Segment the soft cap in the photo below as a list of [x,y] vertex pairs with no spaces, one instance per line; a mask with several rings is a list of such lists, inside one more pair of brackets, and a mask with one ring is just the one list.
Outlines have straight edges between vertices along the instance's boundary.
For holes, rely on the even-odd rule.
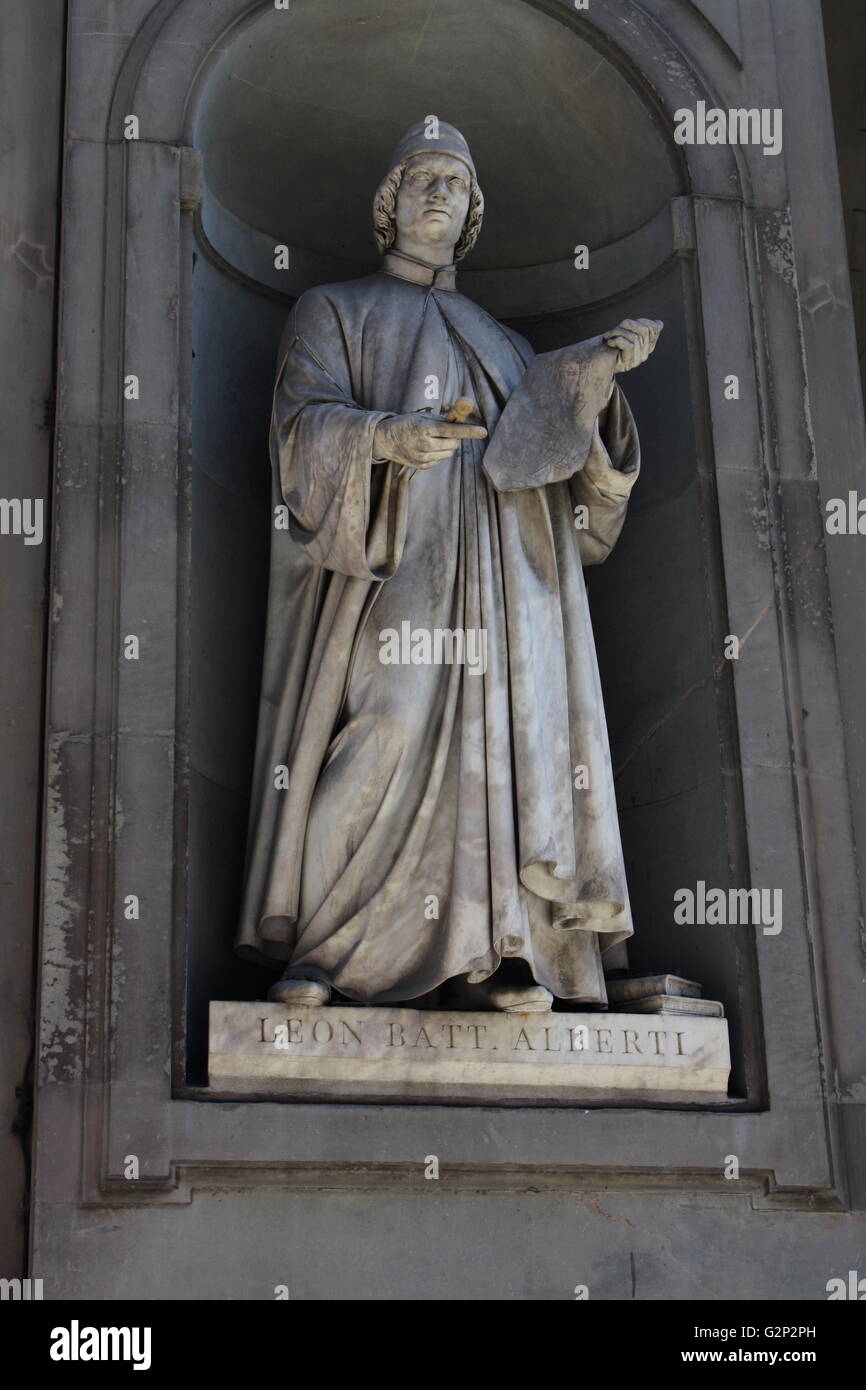
[[461,132],[446,122],[438,121],[438,137],[434,138],[426,134],[432,124],[432,117],[414,124],[405,132],[394,151],[389,168],[394,169],[413,156],[432,152],[450,155],[459,159],[466,165],[474,180],[477,176],[468,144]]

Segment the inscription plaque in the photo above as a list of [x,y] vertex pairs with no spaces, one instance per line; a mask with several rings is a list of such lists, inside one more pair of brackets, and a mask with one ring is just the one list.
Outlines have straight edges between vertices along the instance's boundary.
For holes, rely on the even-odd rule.
[[598,1012],[530,1014],[483,1013],[337,1005],[321,1009],[292,1008],[280,1003],[219,1002],[210,1003],[210,1087],[218,1092],[290,1097],[365,1099],[446,1099],[457,1103],[489,1099],[528,1103],[586,1099],[702,1102],[725,1097],[730,1063],[727,1020],[716,1018]]

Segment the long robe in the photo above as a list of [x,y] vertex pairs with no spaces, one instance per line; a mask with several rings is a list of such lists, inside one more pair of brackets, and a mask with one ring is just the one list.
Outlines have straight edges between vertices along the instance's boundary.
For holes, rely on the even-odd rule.
[[[605,559],[619,533],[640,460],[634,421],[609,368],[603,395],[576,403],[565,374],[539,373],[529,343],[456,291],[452,271],[426,284],[404,277],[398,265],[361,279],[308,291],[298,300],[284,335],[274,397],[271,437],[274,506],[289,509],[290,529],[272,531],[269,607],[247,858],[245,898],[237,945],[242,955],[285,963],[359,1001],[383,1003],[415,999],[455,976],[484,981],[505,958],[519,958],[557,998],[606,1002],[601,951],[632,934],[602,699],[582,568]],[[463,396],[472,399],[489,433],[486,441],[464,440],[452,459],[423,471],[373,459],[374,431],[390,415],[431,408],[439,411]],[[438,631],[484,634],[485,661],[440,660],[385,665],[387,633],[407,636]],[[486,448],[494,458],[495,428],[505,408],[496,487],[484,470]],[[547,485],[545,444],[557,458]]]

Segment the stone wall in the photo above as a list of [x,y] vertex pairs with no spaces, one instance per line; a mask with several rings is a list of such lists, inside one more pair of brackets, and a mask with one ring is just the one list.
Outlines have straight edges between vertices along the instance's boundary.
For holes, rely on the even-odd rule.
[[866,386],[866,86],[863,74],[866,18],[857,0],[822,0],[827,48],[827,58],[846,231],[854,312],[862,380]]
[[0,803],[0,1154],[0,1271],[10,1277],[19,1274],[26,1254],[34,1025],[34,939],[38,913],[38,880],[42,809],[42,741],[51,518],[51,446],[55,404],[55,320],[59,160],[64,70],[64,0],[46,0],[41,5],[2,5],[3,42],[0,46],[0,125],[4,133],[0,169],[0,315],[5,328],[5,359],[0,388],[3,437],[0,494],[5,501],[37,503],[42,509],[42,537],[0,534],[0,761],[2,772]]
[[[238,386],[231,362],[268,356],[279,330],[279,290],[255,280],[256,252],[282,229],[240,226],[214,247],[199,119],[230,51],[276,19],[266,0],[70,0],[69,26],[50,659],[47,699],[47,817],[41,896],[32,1274],[45,1280],[46,1297],[269,1298],[281,1283],[297,1298],[568,1298],[584,1283],[593,1298],[824,1298],[827,1279],[856,1267],[863,1230],[862,910],[856,868],[866,837],[862,632],[866,629],[866,573],[860,537],[824,537],[823,505],[861,482],[865,428],[818,0],[593,0],[585,16],[565,4],[506,7],[490,51],[505,64],[510,32],[539,63],[549,23],[566,27],[577,65],[581,43],[626,79],[631,111],[646,110],[671,149],[674,111],[704,99],[784,110],[785,151],[684,149],[646,236],[598,257],[604,272],[583,304],[563,303],[554,261],[515,281],[510,263],[477,268],[513,318],[525,318],[544,291],[547,309],[595,322],[619,294],[668,282],[678,313],[676,383],[688,371],[689,414],[680,439],[701,538],[690,586],[705,585],[706,651],[681,648],[680,704],[627,697],[628,653],[602,639],[616,740],[641,750],[621,784],[623,813],[677,866],[669,796],[689,790],[673,762],[685,747],[713,754],[694,781],[720,787],[701,814],[708,872],[786,890],[785,930],[777,937],[678,946],[733,993],[741,1062],[731,1098],[714,1106],[512,1107],[213,1100],[202,1080],[201,1019],[208,997],[254,997],[259,986],[230,957],[232,864],[213,839],[241,825],[249,728],[225,744],[219,700],[249,701],[255,674],[210,664],[210,629],[225,612],[251,662],[255,644],[221,564],[233,506],[245,527],[231,563],[243,564],[256,529],[255,422],[229,401],[229,457],[201,420]],[[49,450],[32,403],[50,389],[52,288],[37,248],[50,266],[56,170],[34,132],[59,127],[61,5],[11,28],[21,59],[9,94],[26,118],[19,166],[1,169],[15,216],[2,291],[33,332],[24,356],[28,408],[17,393],[22,488],[45,484]],[[42,635],[30,621],[22,670],[4,674],[20,730],[11,817],[15,945],[10,1057],[13,1086],[24,1077]],[[414,6],[353,5],[380,132],[392,118],[387,78],[395,41],[420,42]],[[2,537],[0,560],[13,565],[23,613],[38,612],[46,549],[12,550]],[[733,672],[714,661],[726,632],[749,637]],[[198,353],[215,355],[215,395],[195,394]],[[3,1169],[22,1190],[21,1149],[8,1136]],[[610,246],[638,234],[608,206]],[[616,573],[593,596],[598,616],[623,582]],[[244,79],[267,89],[267,45]],[[21,1231],[17,1199],[7,1228],[11,1264]],[[721,383],[733,371],[741,378],[740,401],[725,401]],[[39,55],[39,117],[26,79]],[[517,105],[511,129],[517,150],[528,112]],[[124,659],[127,635],[139,636],[139,661]],[[454,71],[476,69],[481,57],[466,50]],[[650,791],[656,774],[663,789],[655,822]],[[332,239],[321,256],[357,255]],[[346,125],[346,148],[371,147]]]

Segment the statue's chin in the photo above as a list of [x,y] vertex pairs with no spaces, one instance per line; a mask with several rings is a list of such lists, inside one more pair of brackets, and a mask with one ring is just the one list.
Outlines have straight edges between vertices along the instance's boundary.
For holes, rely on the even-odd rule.
[[[445,259],[453,259],[453,250],[457,240],[450,219],[422,220],[421,225],[413,225],[410,234],[397,235],[396,249],[412,254],[423,255],[426,250],[439,264]],[[410,246],[415,247],[414,251],[410,251]]]

